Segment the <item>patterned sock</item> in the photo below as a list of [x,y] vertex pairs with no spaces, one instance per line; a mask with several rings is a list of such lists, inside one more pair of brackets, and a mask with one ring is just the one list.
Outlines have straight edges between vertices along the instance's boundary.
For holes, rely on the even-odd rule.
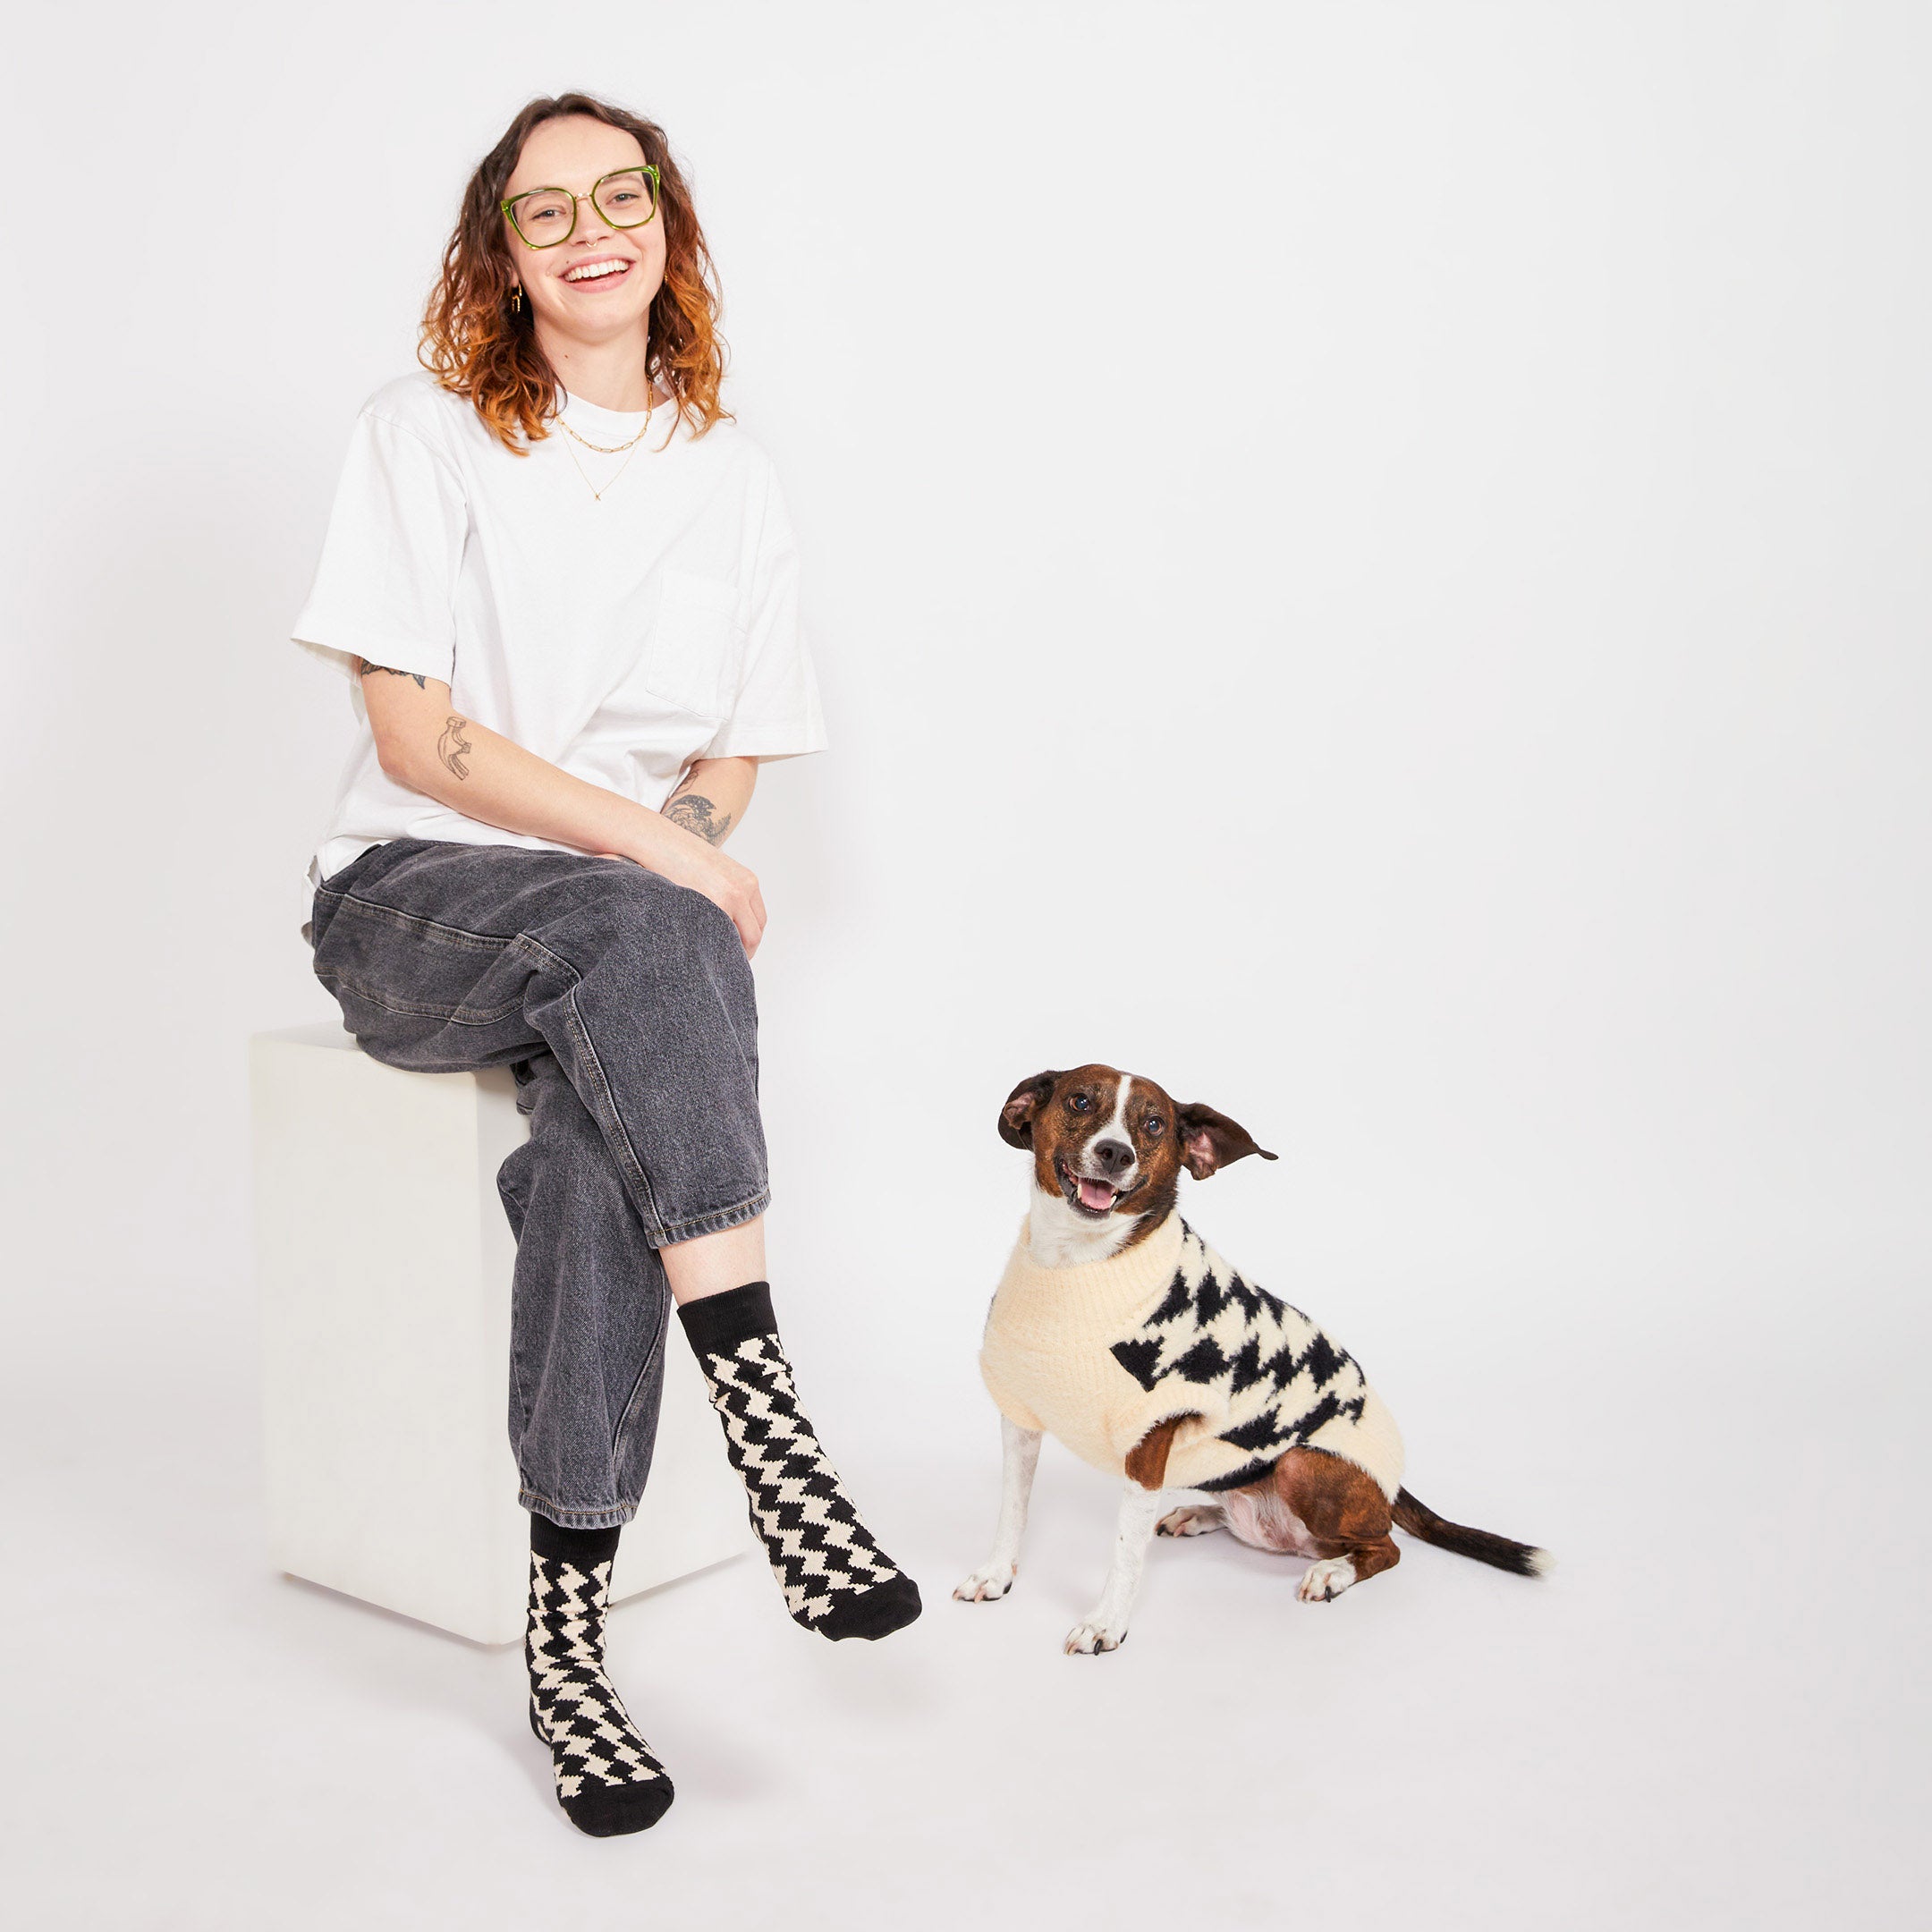
[[611,1568],[620,1536],[616,1529],[573,1531],[532,1513],[530,1611],[525,1650],[530,1685],[531,1730],[551,1750],[559,1803],[578,1829],[598,1838],[641,1831],[661,1818],[674,1796],[673,1784],[632,1722],[604,1671],[605,1622]]
[[767,1283],[757,1282],[680,1307],[679,1315],[708,1381],[712,1402],[723,1419],[730,1456],[746,1486],[751,1522],[762,1539],[794,1621],[830,1639],[880,1638],[914,1621],[922,1608],[917,1586],[885,1556],[864,1527],[801,1409],[775,1326]]

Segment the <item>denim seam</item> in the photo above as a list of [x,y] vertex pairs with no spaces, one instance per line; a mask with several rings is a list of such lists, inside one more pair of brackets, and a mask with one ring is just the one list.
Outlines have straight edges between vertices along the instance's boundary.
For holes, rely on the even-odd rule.
[[694,1234],[719,1232],[743,1224],[762,1213],[769,1207],[770,1194],[767,1184],[738,1203],[669,1224],[662,1230],[666,1239],[649,1242],[654,1248],[674,1244],[674,1237],[694,1238]]
[[[527,1510],[532,1510],[562,1527],[603,1528],[628,1523],[634,1515],[637,1504],[614,1501],[610,1504],[577,1507],[562,1505],[535,1489],[520,1477],[520,1505]],[[587,1524],[573,1524],[566,1520],[574,1517],[608,1517],[616,1516],[617,1523],[595,1522]]]
[[662,1217],[650,1180],[637,1155],[576,997],[584,976],[572,962],[529,934],[520,934],[513,944],[539,955],[569,978],[564,1003],[571,1025],[593,1079],[601,1107],[614,1126],[623,1157],[649,1208],[645,1225],[646,1238],[654,1248],[663,1243],[649,1237],[662,1229]]
[[611,1458],[614,1470],[620,1465],[622,1447],[637,1400],[654,1363],[659,1366],[661,1377],[665,1344],[668,1331],[668,1314],[661,1321],[652,1346],[640,1369],[620,1414],[612,1439]]
[[[528,1436],[534,1413],[521,1383],[517,1342],[513,1325],[509,1352],[512,1389],[519,1408],[519,1426],[515,1438],[519,1443]],[[513,1231],[513,1239],[521,1245],[521,1235]]]
[[576,997],[581,977],[572,968],[572,982],[565,997],[565,1009],[594,1079],[601,1104],[615,1126],[623,1157],[640,1188],[650,1210],[645,1231],[647,1237],[662,1227],[661,1213],[649,1178],[637,1155]]
[[413,1017],[430,1018],[458,1025],[491,1025],[521,1008],[521,997],[493,1008],[480,1009],[419,1002],[400,1002],[384,996],[341,969],[330,968],[319,970],[317,976],[326,987],[345,987],[354,996],[382,1010]]
[[533,1417],[530,1406],[522,1386],[515,1344],[513,1340],[510,1351],[511,1380],[520,1412],[518,1436],[520,1440],[528,1436]]
[[379,923],[388,923],[423,937],[460,949],[503,951],[521,936],[479,934],[347,894],[328,895],[340,899],[340,909]]

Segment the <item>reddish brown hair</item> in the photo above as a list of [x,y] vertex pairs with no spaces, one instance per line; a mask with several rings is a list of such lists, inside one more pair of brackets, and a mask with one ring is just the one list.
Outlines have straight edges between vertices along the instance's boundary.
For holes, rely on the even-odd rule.
[[548,435],[546,420],[556,406],[557,380],[536,339],[531,311],[513,311],[509,296],[517,281],[500,204],[525,141],[533,129],[555,117],[580,114],[631,133],[661,175],[658,218],[665,226],[666,258],[664,282],[648,313],[651,374],[671,393],[680,418],[692,423],[699,435],[727,414],[719,400],[725,347],[716,328],[719,300],[714,266],[689,192],[661,128],[626,111],[579,92],[534,99],[520,112],[470,178],[423,321],[418,357],[445,390],[468,399],[497,437],[516,454]]

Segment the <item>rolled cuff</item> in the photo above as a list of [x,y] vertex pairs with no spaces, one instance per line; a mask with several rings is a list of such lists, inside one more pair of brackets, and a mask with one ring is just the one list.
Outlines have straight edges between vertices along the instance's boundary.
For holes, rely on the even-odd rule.
[[394,671],[450,685],[453,674],[453,647],[386,634],[332,618],[311,606],[302,610],[292,636],[293,641],[312,657],[354,679],[356,659]]
[[578,1531],[620,1528],[632,1521],[638,1505],[636,1502],[576,1507],[562,1504],[526,1482],[520,1485],[519,1504],[537,1521],[543,1521],[559,1527]]
[[740,757],[768,761],[813,754],[826,750],[829,744],[823,727],[815,721],[804,724],[794,723],[756,724],[727,721],[697,757],[703,758]]
[[650,1248],[661,1249],[741,1225],[761,1216],[770,1205],[769,1187],[761,1187],[756,1194],[739,1203],[672,1224],[645,1224],[645,1238]]

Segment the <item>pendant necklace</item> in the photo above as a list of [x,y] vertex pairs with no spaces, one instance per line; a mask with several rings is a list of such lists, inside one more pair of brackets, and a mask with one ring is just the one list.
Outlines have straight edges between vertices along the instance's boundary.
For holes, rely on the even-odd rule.
[[[570,440],[565,445],[566,452],[595,500],[600,501],[605,493],[615,486],[634,456],[636,447],[649,428],[655,396],[654,388],[648,397],[644,422],[631,438],[616,445],[600,445],[580,435],[560,413],[555,419]],[[593,484],[569,442],[580,443],[585,449],[606,455],[624,453],[624,461],[601,487]]]

